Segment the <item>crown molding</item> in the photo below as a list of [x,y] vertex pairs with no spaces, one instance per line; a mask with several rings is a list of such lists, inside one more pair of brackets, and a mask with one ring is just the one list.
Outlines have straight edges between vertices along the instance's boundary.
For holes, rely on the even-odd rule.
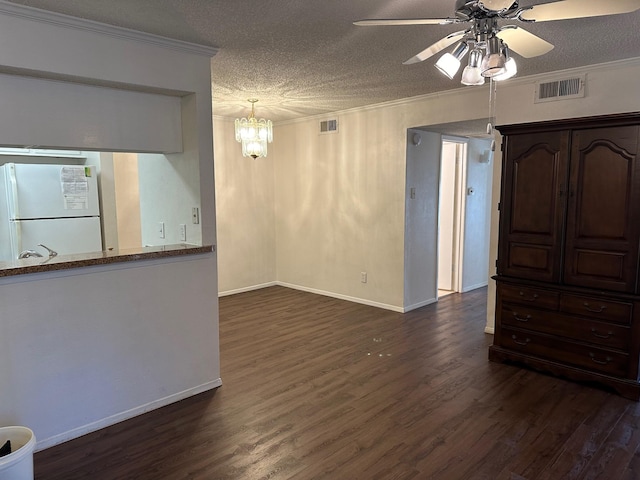
[[471,88],[476,92],[489,89],[488,84],[480,87],[458,87],[449,90],[425,94],[409,97],[368,105],[361,106],[337,111],[318,114],[302,117],[274,122],[274,126],[301,123],[308,121],[319,120],[324,120],[330,118],[338,117],[337,116],[401,106],[431,99],[451,97],[459,95],[461,91],[468,93],[472,92]]
[[202,56],[213,57],[218,52],[218,48],[177,40],[124,28],[53,12],[16,4],[0,0],[0,14],[17,17],[70,29],[82,30],[117,38],[150,44],[156,46]]
[[[393,100],[385,102],[332,112],[313,115],[274,122],[274,126],[286,125],[324,119],[337,116],[406,105],[438,98],[445,98],[459,95],[463,91],[469,94],[469,88],[477,91],[489,89],[489,83],[480,87],[458,86],[449,90]],[[640,67],[640,56],[598,64],[587,65],[569,69],[546,72],[538,74],[514,78],[498,83],[497,90],[499,95],[500,90],[512,86],[528,84],[533,84],[541,80],[550,80],[574,74],[578,74],[622,68]]]
[[597,64],[587,65],[560,70],[552,71],[521,77],[517,77],[498,83],[498,92],[500,87],[505,88],[515,85],[531,84],[540,81],[547,81],[559,78],[565,78],[568,76],[580,74],[586,74],[598,71],[606,71],[614,69],[636,67],[640,66],[640,57],[634,57],[625,59],[618,60]]

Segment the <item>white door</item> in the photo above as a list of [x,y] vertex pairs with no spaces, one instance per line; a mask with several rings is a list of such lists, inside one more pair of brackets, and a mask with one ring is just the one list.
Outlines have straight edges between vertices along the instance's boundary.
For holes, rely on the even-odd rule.
[[456,216],[455,203],[456,189],[456,174],[457,144],[445,141],[442,145],[442,154],[440,176],[439,207],[438,250],[438,290],[454,291],[453,270],[455,263],[454,252],[455,244],[454,239]]

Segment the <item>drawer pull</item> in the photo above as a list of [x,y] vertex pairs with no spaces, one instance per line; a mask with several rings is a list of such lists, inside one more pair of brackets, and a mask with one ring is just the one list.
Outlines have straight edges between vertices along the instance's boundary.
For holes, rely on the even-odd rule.
[[599,334],[597,330],[594,328],[592,328],[591,331],[594,336],[601,339],[608,339],[612,337],[613,336],[613,332],[610,331],[606,334]]
[[604,358],[606,359],[604,360],[599,360],[595,358],[595,354],[594,354],[590,352],[589,355],[594,363],[596,363],[602,365],[608,365],[612,360],[612,358],[608,356]]
[[514,342],[515,343],[522,346],[527,346],[531,339],[527,338],[523,341],[520,341],[518,340],[516,335],[512,335],[512,338]]
[[531,319],[531,315],[526,315],[526,317],[519,317],[517,312],[513,312],[513,315],[514,319],[520,322],[527,322]]
[[[534,302],[538,299],[539,295],[538,294],[534,294],[529,298],[523,298],[523,300],[530,302]],[[522,291],[520,291],[519,294],[522,297],[526,296],[524,295],[526,294]]]
[[607,308],[605,305],[601,305],[598,309],[595,309],[591,308],[589,303],[588,302],[584,302],[583,305],[587,311],[594,313],[601,313]]

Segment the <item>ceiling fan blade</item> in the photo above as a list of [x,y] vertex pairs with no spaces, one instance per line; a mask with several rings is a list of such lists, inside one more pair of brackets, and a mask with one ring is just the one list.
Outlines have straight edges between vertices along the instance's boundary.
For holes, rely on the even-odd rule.
[[539,56],[547,53],[553,49],[554,45],[539,37],[517,26],[509,25],[496,34],[500,38],[507,44],[510,49],[525,58],[529,58]]
[[423,61],[456,42],[459,39],[465,35],[469,31],[460,31],[448,35],[442,39],[428,47],[424,50],[402,63],[406,65],[417,63]]
[[423,18],[421,19],[371,19],[355,21],[353,24],[359,26],[383,26],[412,25],[446,25],[460,22],[460,20],[456,18]]
[[481,0],[480,2],[486,9],[494,11],[500,11],[508,9],[514,4],[514,0]]
[[522,12],[521,18],[526,21],[532,21],[539,22],[600,16],[627,13],[640,9],[640,0],[617,0],[613,1],[591,0],[562,0],[556,2],[538,5],[533,6],[533,7]]

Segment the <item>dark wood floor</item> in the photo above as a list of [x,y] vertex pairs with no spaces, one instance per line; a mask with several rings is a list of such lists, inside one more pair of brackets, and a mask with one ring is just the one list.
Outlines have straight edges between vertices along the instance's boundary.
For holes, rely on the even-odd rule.
[[36,478],[45,480],[102,479],[435,479],[546,480],[569,479],[640,480],[640,405],[615,394],[510,366],[487,362],[487,349],[493,337],[484,334],[486,289],[447,296],[437,303],[405,315],[279,287],[222,298],[220,308],[222,387],[35,454]]

